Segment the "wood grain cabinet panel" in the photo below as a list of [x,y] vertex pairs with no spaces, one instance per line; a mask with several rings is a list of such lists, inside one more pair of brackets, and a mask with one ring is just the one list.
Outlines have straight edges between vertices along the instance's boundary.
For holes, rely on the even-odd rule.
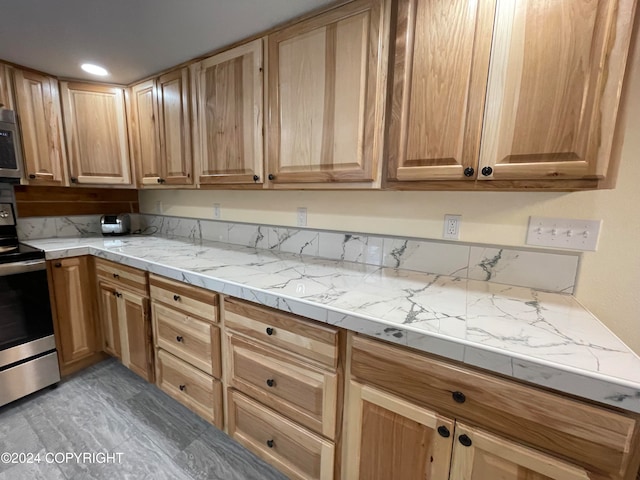
[[560,2],[543,2],[536,0],[524,0],[516,2],[498,2],[489,73],[485,117],[478,179],[560,179],[603,178],[607,172],[620,94],[620,86],[623,78],[635,4],[634,0],[568,0]]
[[69,158],[71,182],[81,184],[113,185],[124,186],[132,184],[131,168],[128,150],[128,140],[126,126],[124,92],[122,88],[72,82],[61,82],[65,128]]
[[149,382],[154,382],[152,330],[149,314],[149,299],[136,293],[121,289],[118,292],[118,303],[120,335],[122,350],[121,360],[123,364]]
[[59,186],[67,184],[67,162],[65,146],[63,138],[62,116],[60,108],[60,96],[57,79],[36,73],[13,68],[13,77],[15,89],[16,108],[21,131],[25,177],[31,185],[55,185]]
[[90,274],[88,257],[73,257],[49,262],[52,278],[54,298],[54,323],[58,345],[58,353],[61,372],[67,374],[87,365],[87,359],[95,358],[96,362],[100,358],[95,355],[101,350],[99,343],[100,335],[95,321],[94,308],[93,284]]
[[263,176],[263,51],[262,39],[234,48],[190,66],[193,86],[193,118],[198,182],[200,185],[253,184],[261,185],[264,181]]
[[383,0],[358,0],[281,30],[269,36],[268,100],[269,104],[268,173],[274,187],[286,184],[330,183],[335,184],[361,182],[361,188],[373,186],[378,181],[381,156],[381,143],[386,77],[388,30],[387,2]]
[[0,108],[14,110],[13,90],[10,75],[12,68],[10,66],[0,63]]
[[120,325],[118,313],[118,303],[116,294],[117,292],[116,287],[104,281],[98,281],[98,290],[100,310],[100,318],[102,323],[103,341],[103,348],[105,352],[119,359],[122,356],[120,334]]
[[153,79],[131,86],[128,96],[129,101],[128,116],[128,125],[130,134],[131,150],[132,157],[135,162],[139,185],[157,185],[161,184],[160,142],[156,85]]
[[[461,480],[461,477],[449,476],[453,437],[454,421],[381,390],[351,381],[349,388],[349,396],[345,418],[348,423],[342,478],[348,479],[379,480],[399,479],[406,480]],[[496,479],[500,477],[485,477],[484,480]]]
[[479,151],[495,6],[495,0],[476,2],[457,0],[448,2],[421,0],[398,0],[390,112],[387,142],[388,156],[387,179],[403,181],[453,179],[458,180],[475,179]]

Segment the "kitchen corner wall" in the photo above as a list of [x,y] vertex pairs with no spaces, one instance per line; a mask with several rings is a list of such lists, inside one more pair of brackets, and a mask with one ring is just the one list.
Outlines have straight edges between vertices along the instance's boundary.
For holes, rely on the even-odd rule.
[[580,302],[592,312],[635,351],[640,354],[640,216],[637,209],[640,204],[640,35],[635,35],[630,74],[627,80],[628,95],[623,106],[627,113],[627,122],[622,149],[622,158],[616,189],[570,193],[502,192],[376,192],[352,191],[339,192],[289,191],[193,191],[181,190],[140,192],[140,212],[156,213],[157,202],[162,202],[164,214],[200,218],[212,218],[214,203],[220,203],[222,220],[289,226],[296,226],[296,207],[308,207],[308,227],[322,229],[440,239],[442,235],[444,214],[462,214],[461,241],[518,246],[524,246],[529,215],[603,220],[598,252],[584,253],[575,295]]

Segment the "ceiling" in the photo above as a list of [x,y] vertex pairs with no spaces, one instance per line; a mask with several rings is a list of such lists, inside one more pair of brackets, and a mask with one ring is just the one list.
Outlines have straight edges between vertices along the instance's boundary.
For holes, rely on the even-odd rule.
[[[289,19],[332,2],[332,0],[62,0],[3,0],[0,27],[0,59],[5,60],[62,77],[95,80],[114,83],[127,84],[267,29]],[[104,66],[111,74],[107,77],[97,77],[80,70],[80,64],[88,62]]]

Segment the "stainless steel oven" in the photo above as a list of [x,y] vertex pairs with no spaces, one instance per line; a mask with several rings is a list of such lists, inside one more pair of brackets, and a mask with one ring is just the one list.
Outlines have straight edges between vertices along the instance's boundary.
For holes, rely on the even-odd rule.
[[18,131],[15,112],[8,110],[0,109],[0,178],[16,181],[20,179],[22,175],[22,158],[20,142],[20,137]]
[[11,186],[0,182],[0,406],[6,404],[40,389],[56,383],[60,380],[59,368],[55,343],[44,252],[18,242],[16,233],[15,208]]

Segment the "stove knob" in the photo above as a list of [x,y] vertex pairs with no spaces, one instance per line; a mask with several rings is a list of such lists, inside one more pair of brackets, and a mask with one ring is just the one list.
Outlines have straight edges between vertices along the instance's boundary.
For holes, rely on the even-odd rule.
[[1,211],[0,212],[0,218],[7,218],[9,217],[9,213],[7,211],[3,210]]

